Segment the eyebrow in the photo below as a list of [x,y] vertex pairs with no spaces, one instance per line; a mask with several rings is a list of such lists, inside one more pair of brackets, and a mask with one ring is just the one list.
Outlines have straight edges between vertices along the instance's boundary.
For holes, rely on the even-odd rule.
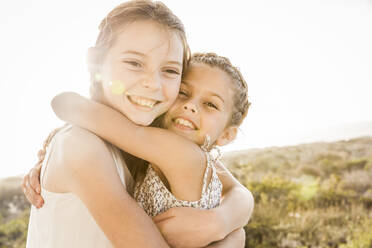
[[[212,95],[210,96],[214,96],[218,98],[224,103],[225,103],[223,98],[219,95],[210,91],[207,91]],[[182,83],[186,85],[191,87],[191,85],[186,81],[182,80],[181,84]]]
[[[143,57],[146,57],[146,54],[136,51],[132,50],[127,50],[129,51],[124,51],[123,54],[132,54]],[[183,64],[178,61],[167,61],[167,64],[173,64],[177,65],[182,66],[182,65]]]
[[167,61],[168,64],[174,64],[179,66],[182,67],[182,63],[181,63],[177,61]]
[[132,54],[144,57],[147,56],[143,53],[131,50],[127,50],[129,51],[124,51],[123,54]]
[[219,98],[224,104],[224,99],[219,95],[215,93],[211,93],[211,95],[216,97]]

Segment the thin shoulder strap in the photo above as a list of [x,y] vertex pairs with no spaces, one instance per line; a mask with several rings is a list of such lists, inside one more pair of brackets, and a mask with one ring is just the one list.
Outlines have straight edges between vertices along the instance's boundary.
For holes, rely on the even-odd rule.
[[212,174],[215,172],[214,167],[212,161],[211,152],[210,154],[211,141],[210,136],[207,134],[205,138],[204,143],[201,147],[202,150],[206,156],[207,162],[207,166],[204,175],[203,180],[202,193],[202,197],[206,192],[208,183],[207,180],[210,168],[212,167]]
[[211,162],[211,157],[208,151],[204,151],[205,155],[206,155],[207,163],[206,169],[203,177],[203,181],[202,194],[203,196],[206,192],[208,183],[207,180],[210,168],[211,168],[211,166],[213,171],[213,166]]

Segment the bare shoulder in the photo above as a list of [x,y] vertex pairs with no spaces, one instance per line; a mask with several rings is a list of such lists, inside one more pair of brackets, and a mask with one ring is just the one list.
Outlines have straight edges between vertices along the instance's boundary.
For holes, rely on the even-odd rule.
[[56,192],[67,192],[71,191],[71,187],[74,183],[84,179],[87,176],[88,172],[92,174],[104,173],[115,168],[115,165],[112,157],[105,142],[94,134],[82,128],[73,126],[68,130],[56,136],[54,146],[48,162],[48,167],[45,173],[47,177],[45,181],[46,186]]
[[87,130],[76,126],[74,126],[65,132],[60,134],[57,138],[56,143],[56,147],[61,154],[63,159],[67,162],[80,161],[78,162],[95,160],[97,158],[109,152],[105,143],[103,140],[94,134]]

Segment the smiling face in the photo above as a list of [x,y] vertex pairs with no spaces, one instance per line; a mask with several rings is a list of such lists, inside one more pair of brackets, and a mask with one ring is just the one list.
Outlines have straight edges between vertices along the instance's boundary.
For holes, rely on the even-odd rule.
[[212,67],[201,63],[191,63],[186,74],[182,80],[179,95],[175,103],[166,114],[164,118],[164,126],[168,129],[175,132],[180,135],[191,140],[199,145],[203,144],[207,133],[211,138],[211,142],[214,143],[220,138],[226,134],[227,126],[231,117],[233,106],[233,91],[231,88],[231,80],[227,73],[216,67]]
[[115,41],[106,54],[98,70],[100,74],[102,85],[102,101],[106,104],[119,111],[135,123],[142,125],[148,125],[158,116],[167,111],[178,95],[182,71],[183,51],[183,46],[180,37],[175,33],[152,21],[139,21],[128,24],[123,27],[123,31],[116,35]]

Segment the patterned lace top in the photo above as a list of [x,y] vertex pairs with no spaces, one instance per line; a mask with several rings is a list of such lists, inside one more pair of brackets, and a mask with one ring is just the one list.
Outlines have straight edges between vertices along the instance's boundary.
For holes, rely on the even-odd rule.
[[[207,166],[203,178],[203,185],[200,199],[196,201],[188,201],[177,199],[166,187],[151,165],[149,164],[145,177],[141,183],[136,183],[134,191],[134,198],[146,212],[149,216],[153,217],[168,210],[173,207],[192,207],[202,209],[208,209],[216,207],[220,204],[222,189],[222,184],[217,174],[215,166],[218,158],[213,158],[209,152],[205,152],[207,159]],[[207,180],[210,171],[212,169],[211,178],[208,184]]]

